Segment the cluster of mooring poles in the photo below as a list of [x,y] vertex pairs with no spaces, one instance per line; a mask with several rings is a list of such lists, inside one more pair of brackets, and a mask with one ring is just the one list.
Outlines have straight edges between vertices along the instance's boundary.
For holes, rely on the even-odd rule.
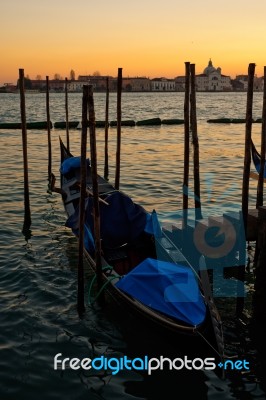
[[[242,215],[246,241],[256,241],[255,264],[256,275],[254,301],[254,313],[259,318],[265,318],[266,294],[266,208],[263,204],[263,199],[266,139],[266,67],[264,67],[264,83],[260,159],[260,170],[258,177],[256,209],[249,209],[249,188],[252,140],[252,124],[253,90],[255,70],[255,63],[250,63],[248,70],[248,84],[245,126],[245,147],[242,190]],[[89,128],[92,174],[94,205],[94,217],[96,253],[95,259],[98,289],[101,293],[99,299],[103,302],[101,254],[100,225],[98,195],[97,162],[94,103],[92,86],[84,84],[82,103],[81,159],[80,220],[78,275],[78,308],[79,312],[84,312],[84,267],[83,263],[84,255],[84,212],[86,192],[86,174],[87,128]],[[193,163],[195,222],[202,220],[200,180],[199,145],[197,127],[195,65],[185,61],[184,131],[184,160],[183,183],[183,207],[182,233],[185,234],[188,223],[189,193],[190,134],[192,138],[193,152]],[[19,69],[19,81],[21,105],[21,118],[24,170],[24,195],[25,213],[23,231],[25,235],[29,235],[31,220],[29,193],[28,164],[27,151],[27,135],[24,84],[24,69]],[[119,191],[120,181],[121,133],[121,120],[122,68],[118,68],[117,93],[117,136],[116,155],[115,188]],[[49,77],[46,76],[46,105],[48,144],[48,174],[49,188],[54,191],[58,190],[53,187],[54,181],[54,176],[52,172],[52,149],[51,142],[49,100]],[[107,180],[109,173],[108,156],[109,96],[109,82],[107,77],[106,91],[105,120],[104,176]],[[68,109],[68,81],[66,77],[65,86],[66,139],[68,151],[70,150]],[[236,311],[238,316],[242,313],[244,305],[244,296],[239,295],[237,299]],[[246,263],[238,267],[238,279],[240,283],[244,284]]]
[[[239,316],[243,313],[245,293],[243,289],[244,287],[246,263],[246,242],[252,241],[256,242],[255,262],[254,262],[256,274],[254,298],[254,315],[265,319],[266,295],[266,269],[262,266],[266,264],[266,207],[263,206],[263,185],[266,178],[264,174],[265,168],[266,132],[265,120],[266,116],[266,87],[265,83],[266,67],[264,67],[264,87],[263,100],[260,160],[260,170],[258,176],[256,207],[255,209],[249,208],[249,188],[252,141],[252,123],[254,122],[252,113],[253,103],[253,93],[255,69],[255,63],[250,63],[248,70],[248,84],[246,110],[245,125],[245,148],[243,174],[242,189],[242,203],[240,215],[232,217],[234,227],[235,225],[238,244],[240,264],[237,269],[236,310],[236,315]],[[194,186],[193,195],[194,199],[195,219],[194,223],[195,227],[199,224],[205,224],[202,214],[201,207],[200,178],[199,151],[199,146],[197,128],[196,103],[195,72],[195,65],[185,61],[185,87],[184,110],[184,159],[183,182],[183,211],[182,226],[183,248],[185,253],[189,250],[186,244],[191,238],[189,232],[190,228],[188,219],[189,199],[189,175],[190,153],[190,142],[192,138],[193,150],[193,170]],[[242,233],[241,228],[243,228],[245,236],[243,241],[240,237]],[[224,224],[224,218],[219,216],[215,219],[221,218],[222,224]],[[225,214],[225,219],[230,216]],[[194,227],[194,238],[196,230]]]
[[86,184],[87,179],[86,174],[87,134],[87,127],[89,126],[90,139],[91,161],[93,196],[93,210],[94,224],[95,246],[95,255],[96,271],[98,287],[100,289],[102,285],[102,274],[101,251],[100,228],[100,220],[99,203],[98,190],[97,167],[97,154],[95,128],[95,116],[93,94],[91,85],[84,85],[83,88],[82,111],[82,124],[81,147],[81,177],[79,211],[79,250],[78,273],[78,309],[81,313],[85,310],[84,301],[84,267],[83,263],[84,257],[84,234],[85,212]]
[[[84,268],[83,264],[84,256],[84,224],[86,188],[86,160],[87,128],[89,125],[90,139],[91,164],[92,180],[93,204],[94,227],[95,247],[95,258],[96,272],[98,291],[100,295],[98,299],[101,304],[104,302],[104,293],[101,289],[103,284],[102,279],[101,245],[100,226],[99,192],[98,187],[97,158],[97,152],[95,128],[95,116],[93,94],[93,89],[91,85],[83,85],[82,115],[82,126],[81,149],[81,178],[80,201],[79,207],[80,211],[79,230],[79,251],[78,274],[78,308],[79,312],[83,312],[85,308],[84,303]],[[121,143],[121,104],[122,82],[122,68],[118,68],[117,99],[117,141],[116,160],[115,183],[115,188],[119,191],[120,179],[120,165]],[[105,151],[104,174],[105,178],[108,179],[108,137],[109,93],[109,85],[107,80],[106,103],[105,140]],[[89,121],[88,119],[89,112]]]
[[[98,187],[97,158],[96,134],[95,127],[95,115],[93,93],[93,89],[91,85],[83,85],[82,113],[82,124],[81,147],[81,176],[80,199],[79,210],[80,208],[79,223],[79,250],[78,273],[78,309],[81,314],[85,310],[84,301],[84,225],[85,209],[86,187],[86,169],[87,137],[87,127],[89,126],[91,161],[92,184],[93,200],[94,232],[95,242],[95,261],[98,292],[100,295],[98,299],[101,304],[104,302],[104,292],[101,291],[103,283],[102,278],[102,267],[100,225],[99,192]],[[120,179],[120,165],[121,143],[121,104],[122,82],[122,68],[118,68],[117,99],[117,143],[116,160],[115,183],[115,188],[119,191]],[[106,180],[109,172],[108,161],[108,126],[109,104],[109,83],[107,77],[106,106],[105,114],[106,118],[105,123],[105,150],[104,173]]]
[[[101,252],[99,199],[98,191],[97,168],[97,156],[95,126],[95,116],[93,94],[93,90],[91,85],[84,85],[83,89],[82,106],[81,156],[81,183],[80,187],[79,244],[78,271],[78,286],[77,303],[79,314],[85,311],[84,301],[84,216],[86,192],[86,163],[87,141],[87,130],[89,126],[91,160],[94,212],[95,242],[95,259],[98,290],[101,291],[102,285],[102,275]],[[19,81],[21,105],[21,120],[24,170],[24,205],[25,213],[23,231],[27,239],[29,229],[31,225],[28,170],[27,141],[27,131],[24,80],[24,70],[19,68]],[[122,82],[122,68],[118,68],[117,99],[117,146],[116,159],[115,182],[115,188],[119,191],[120,181],[121,134],[121,104]],[[48,186],[50,190],[60,192],[60,189],[54,188],[55,178],[52,169],[52,155],[49,95],[49,78],[47,75],[46,80],[46,106],[48,145]],[[109,80],[107,77],[106,103],[105,116],[105,146],[104,176],[107,180],[109,173],[108,158],[109,96]],[[68,109],[68,81],[65,77],[65,101],[66,123],[66,138],[67,148],[70,152]],[[103,291],[99,297],[100,302],[104,302]]]

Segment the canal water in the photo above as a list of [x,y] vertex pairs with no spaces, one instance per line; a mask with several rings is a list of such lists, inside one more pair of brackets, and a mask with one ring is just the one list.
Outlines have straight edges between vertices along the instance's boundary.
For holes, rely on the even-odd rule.
[[[123,370],[116,374],[109,371],[54,370],[54,356],[59,353],[69,358],[118,357],[140,357],[147,350],[151,356],[166,355],[174,359],[189,352],[179,340],[169,343],[155,332],[143,331],[129,316],[116,313],[114,307],[102,308],[86,304],[86,313],[81,319],[77,312],[77,241],[65,224],[66,217],[60,195],[48,191],[48,159],[47,132],[43,130],[28,130],[28,149],[31,220],[30,231],[23,232],[24,212],[23,160],[21,130],[0,130],[1,181],[0,236],[0,400],[93,399],[172,399],[176,398],[219,399],[266,399],[264,330],[253,319],[252,296],[254,289],[254,271],[252,267],[254,243],[250,243],[247,253],[250,263],[246,273],[246,296],[243,317],[239,321],[235,316],[235,298],[216,298],[223,323],[227,355],[249,362],[249,369],[230,371],[223,377],[215,371],[161,370],[150,375],[140,370]],[[151,212],[155,208],[162,223],[173,223],[182,206],[183,156],[184,126],[179,125],[122,127],[121,167],[120,188]],[[220,214],[241,209],[245,124],[211,124],[206,121],[212,118],[246,118],[246,93],[197,93],[197,114],[199,142],[202,207],[203,217]],[[122,93],[122,119],[140,120],[159,117],[163,119],[184,118],[184,93]],[[20,122],[20,99],[18,94],[0,94],[0,122]],[[26,94],[26,108],[27,122],[42,121],[46,119],[45,93]],[[65,120],[65,99],[63,94],[50,93],[50,113],[52,123]],[[59,135],[65,140],[65,131],[52,129],[52,168],[59,186]],[[69,121],[81,120],[82,93],[69,94]],[[116,129],[109,127],[109,161],[110,181],[115,181]],[[102,174],[104,169],[104,129],[97,128],[98,173]],[[94,96],[96,120],[105,119],[105,95],[97,92]],[[80,129],[72,129],[70,133],[70,150],[75,155],[80,154]],[[254,93],[254,119],[262,117],[262,93]],[[256,181],[250,180],[250,207],[256,207]],[[116,120],[116,93],[110,95],[110,120]],[[259,148],[261,125],[253,124],[252,138]],[[93,275],[86,266],[86,290]],[[190,189],[193,190],[193,178],[190,172]],[[191,195],[190,208],[194,205]]]

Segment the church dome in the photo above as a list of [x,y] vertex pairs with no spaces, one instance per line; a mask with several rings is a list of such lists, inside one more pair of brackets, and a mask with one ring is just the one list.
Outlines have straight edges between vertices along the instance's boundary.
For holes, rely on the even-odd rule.
[[212,59],[210,59],[207,67],[205,68],[203,73],[207,75],[207,77],[210,73],[215,72],[217,71],[215,67],[214,68],[211,60]]

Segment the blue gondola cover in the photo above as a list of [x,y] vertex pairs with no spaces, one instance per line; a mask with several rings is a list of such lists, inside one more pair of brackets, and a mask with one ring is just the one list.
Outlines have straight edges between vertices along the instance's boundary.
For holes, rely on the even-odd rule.
[[[120,192],[116,191],[105,198],[108,204],[108,206],[100,202],[100,222],[101,238],[106,247],[117,247],[129,242],[134,241],[144,230],[147,222],[148,214],[143,207],[133,202],[130,197]],[[94,232],[93,205],[93,198],[89,196],[86,200],[85,224],[92,233]],[[78,206],[74,213],[70,216],[66,222],[66,226],[69,227],[78,232],[79,226],[79,208]],[[89,250],[87,246],[85,247]]]
[[162,229],[159,221],[158,218],[157,212],[154,210],[153,209],[152,213],[147,215],[145,228],[144,229],[146,233],[152,234],[157,238],[163,237],[162,236]]
[[[64,175],[65,175],[75,168],[80,168],[81,158],[82,157],[79,156],[75,157],[70,157],[64,160],[62,164],[61,163],[60,172]],[[87,166],[90,166],[90,159],[88,158],[87,157],[86,162]]]
[[192,326],[198,325],[204,321],[206,313],[206,306],[202,295],[199,289],[197,281],[192,270],[188,267],[154,259],[147,258],[129,273],[120,279],[116,286],[123,291],[127,293],[144,304],[158,311],[182,321]]

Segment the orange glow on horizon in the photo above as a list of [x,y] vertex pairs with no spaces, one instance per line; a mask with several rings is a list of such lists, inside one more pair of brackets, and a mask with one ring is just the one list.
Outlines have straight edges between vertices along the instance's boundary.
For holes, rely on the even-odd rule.
[[256,63],[256,76],[262,76],[266,58],[264,54],[266,31],[264,16],[266,12],[266,3],[259,0],[254,0],[251,5],[247,0],[242,0],[241,5],[225,0],[222,4],[206,0],[192,4],[178,4],[173,0],[165,0],[163,6],[150,0],[138,0],[132,5],[121,0],[100,0],[94,4],[84,0],[68,3],[63,0],[55,0],[49,5],[49,0],[45,4],[34,0],[11,0],[1,5],[0,26],[2,41],[2,57],[0,71],[0,84],[17,81],[19,68],[23,68],[26,75],[33,79],[38,75],[49,76],[52,80],[55,73],[59,73],[63,78],[68,77],[71,69],[78,75],[92,74],[97,70],[103,75],[116,76],[118,67],[123,67],[123,76],[145,76],[150,78],[159,77],[173,78],[184,74],[186,60],[196,64],[196,74],[201,74],[211,58],[215,67],[221,67],[223,74],[234,78],[238,74],[247,74],[249,63]]

